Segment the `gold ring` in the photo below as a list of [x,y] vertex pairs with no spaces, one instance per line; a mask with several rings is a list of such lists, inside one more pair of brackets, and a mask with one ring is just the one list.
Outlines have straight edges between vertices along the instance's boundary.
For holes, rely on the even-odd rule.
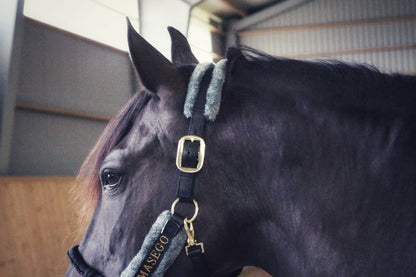
[[[194,213],[194,214],[190,219],[186,218],[185,217],[185,221],[188,223],[191,223],[197,218],[199,210],[199,207],[197,202],[194,198],[193,200],[193,203],[195,208]],[[171,209],[171,213],[174,214],[175,212],[176,205],[180,202],[180,198],[177,198],[172,204]]]

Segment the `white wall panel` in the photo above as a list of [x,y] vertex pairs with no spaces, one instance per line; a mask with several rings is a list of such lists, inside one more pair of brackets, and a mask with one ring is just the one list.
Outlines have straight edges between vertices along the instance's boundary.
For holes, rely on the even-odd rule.
[[250,29],[258,29],[278,27],[306,25],[352,21],[371,19],[415,15],[416,13],[416,1],[412,0],[315,0],[297,8],[288,11],[265,21],[252,26]]
[[[132,95],[134,88],[134,82],[129,58],[127,53],[83,39],[65,32],[57,30],[31,20],[25,20],[23,44],[20,63],[19,82],[17,97],[17,103],[60,109],[77,113],[84,113],[109,117],[114,115]],[[75,175],[79,168],[105,126],[107,122],[102,121],[35,112],[16,108],[9,170],[11,175]]]
[[390,72],[415,73],[416,62],[414,58],[416,51],[416,1],[404,0],[315,0],[277,15],[265,21],[259,22],[238,34],[238,43],[264,51],[272,55],[304,59],[329,58],[372,64],[384,71]]
[[117,50],[86,40],[30,20],[25,20],[23,44],[21,56],[19,84],[17,98],[17,102],[22,101],[27,103],[43,105],[83,112],[95,113],[103,115],[113,115],[132,96],[132,73],[128,53]]
[[[262,34],[244,35],[240,36],[240,43],[246,45],[262,47],[262,50],[274,55],[281,55],[288,56],[318,52],[326,52],[367,48],[377,48],[393,46],[416,44],[416,20],[411,21],[397,22],[392,22],[377,24],[360,25],[339,27],[335,28],[315,29],[285,32],[273,32],[266,34]],[[266,43],[262,44],[263,40]]]
[[12,153],[10,163],[10,175],[25,176],[73,176],[77,174],[79,168],[107,123],[97,121],[81,120],[74,118],[50,115],[27,111],[17,110],[15,117],[15,123],[13,133]]

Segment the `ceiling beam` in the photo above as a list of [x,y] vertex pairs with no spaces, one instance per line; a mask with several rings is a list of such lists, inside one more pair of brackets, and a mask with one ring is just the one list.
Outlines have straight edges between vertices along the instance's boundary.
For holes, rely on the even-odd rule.
[[229,29],[233,32],[239,32],[244,30],[248,28],[253,25],[287,11],[292,9],[297,8],[313,0],[288,0],[281,2],[259,11],[240,20],[236,21],[232,23]]
[[228,0],[220,0],[220,2],[222,2],[226,7],[227,5],[227,8],[231,10],[235,13],[242,17],[245,17],[247,15],[245,11],[228,2]]

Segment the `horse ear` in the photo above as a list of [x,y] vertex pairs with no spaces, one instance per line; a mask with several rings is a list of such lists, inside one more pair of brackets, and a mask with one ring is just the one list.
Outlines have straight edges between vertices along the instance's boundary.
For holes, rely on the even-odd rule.
[[173,64],[136,32],[129,19],[127,17],[128,31],[128,43],[131,60],[135,68],[141,83],[147,90],[156,93],[161,85],[167,85],[176,78],[179,73]]
[[168,29],[169,33],[171,37],[172,45],[171,50],[172,60],[173,64],[177,67],[184,65],[194,64],[198,64],[199,63],[195,56],[194,56],[192,52],[189,44],[185,36],[177,30],[174,28],[169,26]]

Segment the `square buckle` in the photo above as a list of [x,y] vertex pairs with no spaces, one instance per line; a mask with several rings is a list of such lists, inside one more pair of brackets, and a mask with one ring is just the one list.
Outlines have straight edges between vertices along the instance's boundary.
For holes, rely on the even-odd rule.
[[[203,139],[201,137],[193,135],[186,135],[181,138],[178,143],[176,162],[176,165],[179,170],[186,173],[195,173],[201,170],[202,167],[204,162],[205,152],[205,143]],[[198,142],[200,143],[198,154],[198,162],[196,168],[194,168],[186,167],[182,166],[182,157],[184,146],[185,141]]]

